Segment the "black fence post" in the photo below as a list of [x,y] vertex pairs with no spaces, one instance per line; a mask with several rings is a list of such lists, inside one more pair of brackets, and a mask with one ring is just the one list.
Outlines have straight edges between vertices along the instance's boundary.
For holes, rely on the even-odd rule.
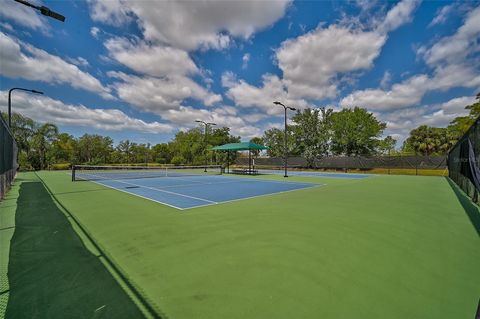
[[418,156],[416,152],[415,155],[415,172],[416,174],[414,175],[418,176]]
[[388,159],[387,163],[388,167],[388,175],[390,175],[391,157],[390,152],[390,148],[388,151]]

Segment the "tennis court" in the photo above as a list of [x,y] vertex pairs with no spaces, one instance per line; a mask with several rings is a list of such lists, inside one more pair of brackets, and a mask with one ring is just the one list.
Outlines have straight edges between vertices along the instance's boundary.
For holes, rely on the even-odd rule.
[[[89,296],[97,281],[113,288],[100,305],[95,297],[75,308],[81,318],[103,310],[105,318],[119,318],[119,311],[130,311],[128,318],[136,318],[135,305],[149,318],[203,319],[224,318],[252,319],[279,318],[356,318],[424,318],[429,319],[474,318],[480,293],[480,211],[459,188],[446,178],[410,176],[373,176],[362,178],[339,178],[328,174],[319,176],[290,174],[288,181],[279,174],[252,176],[233,176],[195,170],[177,172],[126,170],[76,172],[77,181],[73,182],[69,172],[21,173],[8,204],[19,202],[15,218],[25,224],[18,232],[31,232],[38,223],[50,246],[36,252],[15,255],[15,263],[33,265],[40,259],[45,266],[23,281],[12,281],[10,310],[13,315],[44,308],[42,293],[53,298],[58,317],[80,296]],[[78,238],[69,231],[70,245],[51,237],[57,230],[60,213],[45,219],[47,212],[60,209],[66,213]],[[134,302],[130,304],[108,278],[98,270],[99,260],[105,265]],[[71,264],[82,264],[89,272],[86,278],[64,266],[64,258],[51,258],[51,246]],[[59,284],[40,291],[21,283],[40,283],[47,276]],[[73,281],[79,288],[67,298],[57,297]],[[22,278],[26,273],[12,267],[10,276]],[[11,241],[14,248],[23,243],[22,236]],[[91,253],[78,245],[79,237]],[[26,307],[23,294],[29,293]],[[30,215],[39,221],[29,222]],[[70,224],[64,220],[63,228]]]
[[103,174],[98,172],[77,173],[77,178],[90,179],[101,185],[163,204],[181,210],[257,197],[321,186],[313,183],[251,179],[232,176],[211,175],[201,176],[203,172],[201,168],[194,172],[190,171],[184,176],[177,174],[172,174],[177,176],[142,177],[141,175],[150,173],[151,169],[147,169],[146,172],[133,171],[119,173],[117,169],[112,173]]

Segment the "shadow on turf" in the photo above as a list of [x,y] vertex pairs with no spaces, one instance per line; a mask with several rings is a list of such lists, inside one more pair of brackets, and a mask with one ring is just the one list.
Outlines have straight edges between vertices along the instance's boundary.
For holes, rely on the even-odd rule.
[[445,177],[463,207],[469,218],[472,224],[476,230],[478,235],[480,236],[480,212],[479,207],[475,205],[467,195],[461,191],[457,185],[449,178]]
[[11,242],[8,275],[10,286],[10,293],[5,318],[144,318],[142,314],[100,261],[87,249],[72,228],[66,217],[57,207],[41,182],[23,182],[20,187],[15,218],[16,226]]

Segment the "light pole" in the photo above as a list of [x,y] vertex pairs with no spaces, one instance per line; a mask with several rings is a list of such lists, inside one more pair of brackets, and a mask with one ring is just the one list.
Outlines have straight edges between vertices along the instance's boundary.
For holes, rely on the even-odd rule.
[[284,109],[284,118],[285,122],[284,137],[284,176],[285,178],[288,177],[287,172],[287,162],[288,158],[287,141],[287,109],[294,111],[296,110],[295,108],[286,106],[280,102],[276,101],[272,103],[276,104],[274,105],[279,105],[283,107]]
[[56,12],[55,12],[44,6],[37,6],[26,1],[22,0],[14,0],[17,2],[33,8],[41,12],[42,15],[48,16],[55,19],[60,21],[63,22],[65,21],[65,17],[62,15]]
[[12,91],[16,90],[20,90],[29,92],[37,94],[42,94],[44,93],[40,91],[27,89],[23,88],[16,87],[10,89],[8,95],[8,124],[10,129],[11,127],[11,95]]
[[195,120],[195,122],[200,123],[202,123],[205,127],[204,143],[205,145],[205,168],[204,172],[207,172],[208,161],[207,154],[207,134],[208,126],[212,126],[217,124],[214,123],[201,121],[202,120]]

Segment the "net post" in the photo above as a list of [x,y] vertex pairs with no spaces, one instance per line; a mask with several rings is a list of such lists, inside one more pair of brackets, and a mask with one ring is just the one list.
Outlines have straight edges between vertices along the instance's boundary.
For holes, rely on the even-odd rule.
[[72,174],[71,172],[72,178],[72,182],[76,181],[75,180],[75,165],[72,165]]

